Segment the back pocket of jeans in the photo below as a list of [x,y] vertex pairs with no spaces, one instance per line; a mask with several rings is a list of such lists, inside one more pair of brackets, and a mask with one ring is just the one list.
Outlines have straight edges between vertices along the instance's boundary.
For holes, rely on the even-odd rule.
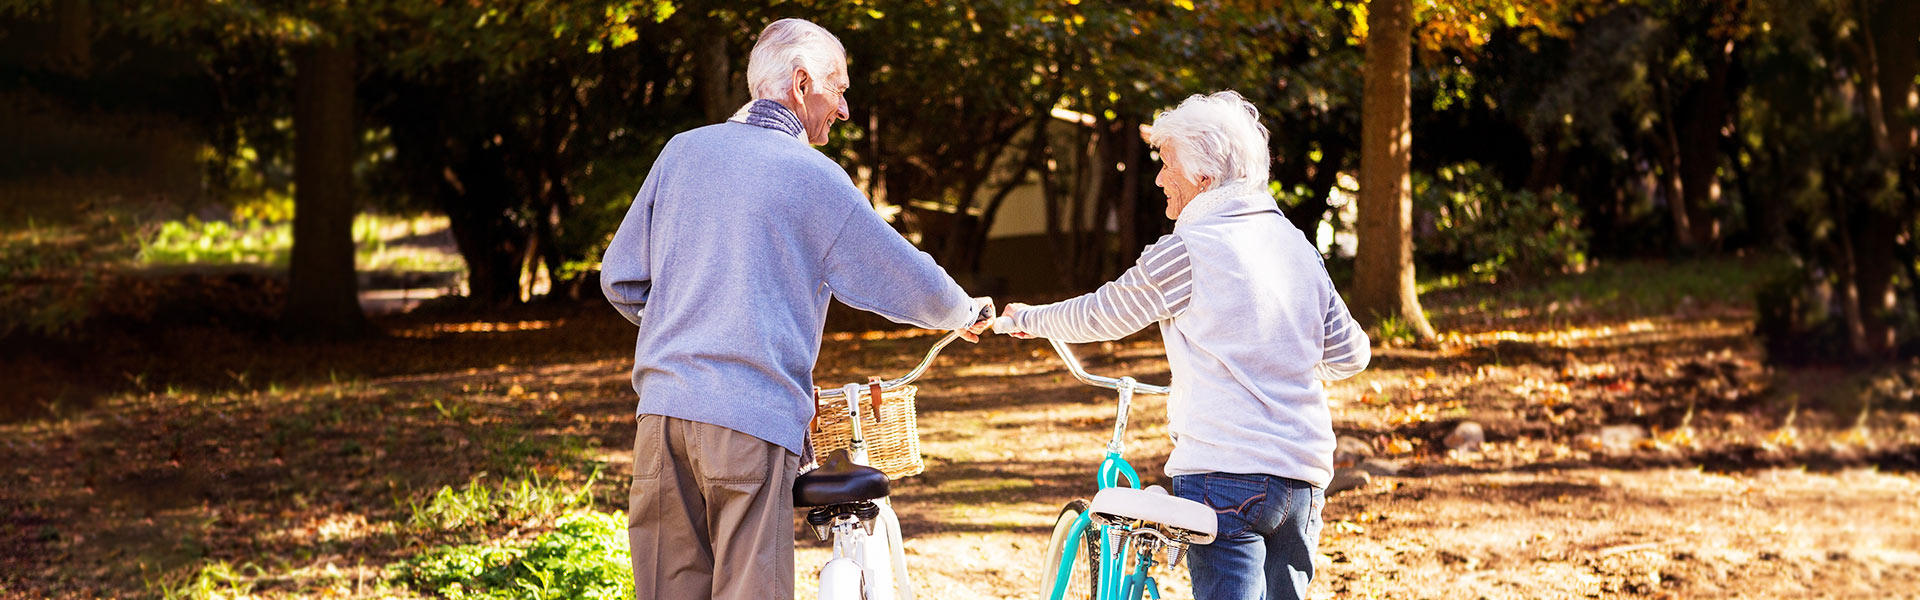
[[1265,481],[1226,474],[1206,474],[1202,480],[1202,501],[1216,512],[1220,526],[1219,537],[1236,536],[1253,528],[1266,510],[1271,498]]

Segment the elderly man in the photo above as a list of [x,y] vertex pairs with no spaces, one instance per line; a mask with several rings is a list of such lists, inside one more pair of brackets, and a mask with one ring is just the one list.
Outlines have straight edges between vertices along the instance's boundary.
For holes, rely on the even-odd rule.
[[633,573],[637,598],[762,600],[793,597],[794,576],[791,489],[814,405],[810,381],[830,297],[899,322],[937,329],[966,330],[969,341],[987,326],[991,301],[971,298],[926,255],[916,250],[880,219],[840,167],[809,145],[824,144],[835,121],[846,119],[846,53],[837,38],[814,23],[786,18],[765,28],[750,55],[748,81],[754,100],[729,121],[677,134],[661,152],[603,258],[602,290],[622,315],[639,327],[631,382],[639,398],[629,515]]
[[1332,477],[1335,442],[1322,381],[1346,378],[1364,369],[1370,358],[1369,341],[1336,292],[1313,245],[1281,214],[1268,191],[1267,135],[1254,107],[1232,91],[1190,98],[1155,119],[1150,137],[1164,164],[1155,182],[1167,193],[1166,217],[1175,221],[1174,232],[1146,248],[1134,267],[1093,293],[1042,307],[1009,303],[1004,310],[1015,335],[1078,342],[1119,339],[1157,321],[1160,325],[1173,375],[1168,410],[1174,448],[1165,467],[1178,496],[1207,504],[1218,513],[1218,538],[1212,545],[1193,547],[1190,566],[1196,598],[1211,600],[1304,598],[1312,575],[1325,487]]

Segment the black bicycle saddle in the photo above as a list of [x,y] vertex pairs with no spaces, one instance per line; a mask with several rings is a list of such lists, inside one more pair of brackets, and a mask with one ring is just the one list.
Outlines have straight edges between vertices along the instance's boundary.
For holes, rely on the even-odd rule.
[[886,497],[891,491],[887,477],[880,471],[871,467],[854,464],[846,449],[831,452],[818,468],[797,476],[793,486],[793,503],[799,507],[824,506],[869,500]]

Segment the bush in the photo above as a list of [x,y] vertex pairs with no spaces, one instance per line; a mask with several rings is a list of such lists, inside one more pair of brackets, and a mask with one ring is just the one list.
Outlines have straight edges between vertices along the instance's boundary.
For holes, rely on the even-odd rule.
[[281,266],[286,264],[293,243],[291,223],[272,223],[261,221],[202,221],[192,216],[183,220],[169,221],[160,224],[152,235],[145,240],[139,252],[138,261],[147,264],[177,265],[182,264],[255,264]]
[[[1756,311],[1755,332],[1764,342],[1770,364],[1794,366],[1818,365],[1851,366],[1859,364],[1848,335],[1844,307],[1844,283],[1839,275],[1815,265],[1796,260],[1793,265],[1772,275],[1754,293]],[[1882,316],[1892,321],[1896,338],[1906,345],[1895,350],[1901,356],[1920,355],[1920,315],[1916,315],[1910,300],[1915,294],[1899,285],[1896,279],[1895,293],[1901,300],[1900,309]]]
[[490,544],[439,546],[392,569],[392,580],[418,591],[459,599],[551,598],[556,599],[625,599],[633,596],[626,522],[622,513],[575,512],[560,519],[555,530],[540,536],[526,549]]
[[[498,487],[482,485],[483,473],[473,479],[462,490],[444,485],[426,504],[412,503],[409,525],[418,529],[455,529],[471,525],[498,521],[521,522],[536,519],[545,519],[567,511],[586,508],[592,501],[592,487],[599,480],[600,473],[597,468],[584,484],[570,491],[557,482],[546,482],[535,476],[515,481],[504,481]],[[452,412],[435,399],[435,404],[444,418],[453,418]]]
[[1480,275],[1529,277],[1578,270],[1585,264],[1588,234],[1579,227],[1580,210],[1571,196],[1557,190],[1543,195],[1524,190],[1508,191],[1494,174],[1475,163],[1467,162],[1440,168],[1431,174],[1414,174],[1414,202],[1419,215],[1416,248],[1424,262],[1467,269]]

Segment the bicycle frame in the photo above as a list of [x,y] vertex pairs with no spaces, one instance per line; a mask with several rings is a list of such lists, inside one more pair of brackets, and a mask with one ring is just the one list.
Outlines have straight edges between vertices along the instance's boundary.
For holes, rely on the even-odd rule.
[[[889,497],[872,500],[878,511],[870,526],[864,525],[855,520],[844,519],[834,524],[831,531],[833,554],[820,571],[821,599],[826,600],[846,595],[833,589],[841,586],[866,592],[853,596],[877,600],[891,600],[895,598],[896,586],[901,600],[913,600],[915,596],[911,579],[905,563],[904,550],[897,516],[890,506]],[[868,456],[863,444],[860,420],[861,412],[858,400],[848,402],[853,428],[849,454],[855,464],[867,465]],[[849,383],[842,391],[854,399],[862,386]]]
[[[887,497],[872,501],[879,511],[870,528],[856,521],[842,519],[831,527],[833,554],[820,571],[820,597],[824,600],[851,595],[876,600],[893,600],[897,589],[900,600],[913,600],[915,596],[911,577],[906,565],[898,519]],[[848,450],[854,464],[867,465],[869,459],[865,445],[859,395],[870,387],[859,384],[848,384],[839,389],[818,391],[820,398],[844,397],[851,417],[851,438]],[[961,335],[957,330],[937,341],[919,364],[907,375],[880,383],[882,392],[905,386],[920,377],[929,367],[941,350]]]
[[[1140,489],[1140,479],[1134,467],[1123,457],[1124,439],[1132,396],[1137,392],[1165,395],[1170,393],[1170,388],[1139,383],[1131,377],[1111,378],[1086,373],[1066,343],[1049,339],[1050,343],[1075,378],[1090,385],[1117,390],[1119,396],[1114,430],[1095,478],[1100,490],[1119,486],[1121,476],[1131,488]],[[1155,563],[1151,552],[1140,552],[1129,575],[1126,570],[1126,557],[1135,547],[1135,532],[1104,525],[1099,528],[1100,563],[1096,599],[1101,600],[1134,599],[1145,593],[1158,600],[1157,584],[1148,573]],[[1065,543],[1060,564],[1054,565],[1057,573],[1069,573],[1083,543],[1083,533],[1091,522],[1091,512],[1084,512],[1078,516]],[[1054,586],[1049,595],[1050,600],[1062,600],[1069,577],[1056,577]]]

